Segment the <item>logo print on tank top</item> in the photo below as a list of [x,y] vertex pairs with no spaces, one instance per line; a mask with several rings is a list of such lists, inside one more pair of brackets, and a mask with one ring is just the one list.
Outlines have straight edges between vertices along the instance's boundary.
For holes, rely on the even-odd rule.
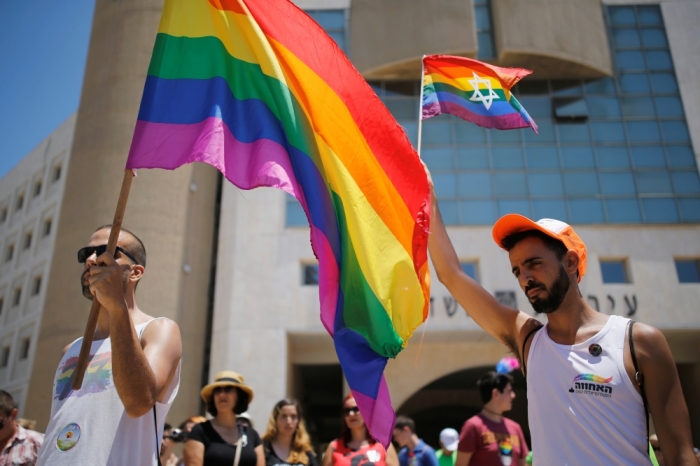
[[82,388],[77,391],[73,391],[71,386],[73,374],[78,360],[77,356],[69,358],[64,363],[59,369],[60,374],[56,380],[54,399],[61,401],[69,397],[81,397],[85,395],[97,393],[107,390],[112,384],[112,375],[111,352],[104,352],[96,355],[92,355],[85,373]]
[[613,381],[613,376],[607,378],[592,374],[579,374],[573,379],[572,386],[569,390],[570,393],[594,395],[607,398],[611,398],[612,394],[612,386],[606,385]]

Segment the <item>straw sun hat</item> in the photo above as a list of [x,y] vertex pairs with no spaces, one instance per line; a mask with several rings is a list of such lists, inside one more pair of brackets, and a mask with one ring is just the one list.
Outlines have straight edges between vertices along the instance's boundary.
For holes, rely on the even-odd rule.
[[218,387],[233,386],[238,388],[248,395],[248,403],[252,402],[254,394],[253,391],[249,386],[245,384],[243,376],[233,371],[222,371],[217,374],[213,382],[203,387],[200,393],[203,400],[207,403],[209,403],[213,395],[214,389]]

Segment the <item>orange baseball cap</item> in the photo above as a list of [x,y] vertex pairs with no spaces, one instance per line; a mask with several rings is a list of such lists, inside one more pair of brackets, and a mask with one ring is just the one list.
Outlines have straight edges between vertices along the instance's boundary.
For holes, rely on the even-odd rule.
[[568,250],[573,250],[579,255],[578,278],[579,283],[586,273],[587,259],[587,252],[585,244],[575,232],[571,226],[564,222],[554,219],[543,218],[535,222],[524,216],[517,214],[507,214],[499,219],[494,225],[492,232],[493,238],[499,247],[503,248],[503,240],[508,236],[512,234],[529,230],[537,230],[551,237],[560,241],[566,246]]

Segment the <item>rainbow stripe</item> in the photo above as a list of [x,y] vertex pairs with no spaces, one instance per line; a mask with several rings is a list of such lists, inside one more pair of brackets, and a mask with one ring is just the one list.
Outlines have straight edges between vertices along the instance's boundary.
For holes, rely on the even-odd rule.
[[591,374],[578,374],[574,379],[572,383],[580,381],[588,381],[596,383],[605,384],[609,383],[613,380],[613,376],[606,378],[597,375]]
[[175,168],[194,161],[212,164],[241,190],[262,186],[277,187],[296,197],[306,212],[311,228],[311,243],[319,262],[321,320],[334,339],[336,350],[347,380],[373,436],[388,445],[395,417],[383,373],[388,358],[397,356],[414,330],[427,318],[429,299],[427,244],[429,221],[429,189],[424,169],[404,132],[339,48],[310,17],[287,0],[166,0],[126,168]]
[[511,456],[513,451],[513,446],[510,440],[506,439],[499,442],[498,446],[499,446],[500,453],[505,456]]
[[422,120],[444,113],[452,114],[483,127],[501,129],[516,129],[530,126],[537,134],[538,128],[534,121],[509,90],[521,79],[532,72],[524,69],[498,67],[467,58],[443,55],[432,55],[423,57],[423,66],[424,72],[423,81]]

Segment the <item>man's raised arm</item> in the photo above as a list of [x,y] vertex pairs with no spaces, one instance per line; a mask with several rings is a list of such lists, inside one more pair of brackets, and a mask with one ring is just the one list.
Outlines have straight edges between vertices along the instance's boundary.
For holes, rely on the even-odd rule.
[[478,283],[467,275],[462,269],[458,258],[447,232],[441,217],[434,192],[432,179],[429,172],[426,168],[431,189],[431,230],[429,240],[429,253],[439,281],[444,284],[450,293],[475,322],[487,332],[505,344],[519,356],[519,347],[525,336],[525,332],[540,323],[525,313],[501,304]]

